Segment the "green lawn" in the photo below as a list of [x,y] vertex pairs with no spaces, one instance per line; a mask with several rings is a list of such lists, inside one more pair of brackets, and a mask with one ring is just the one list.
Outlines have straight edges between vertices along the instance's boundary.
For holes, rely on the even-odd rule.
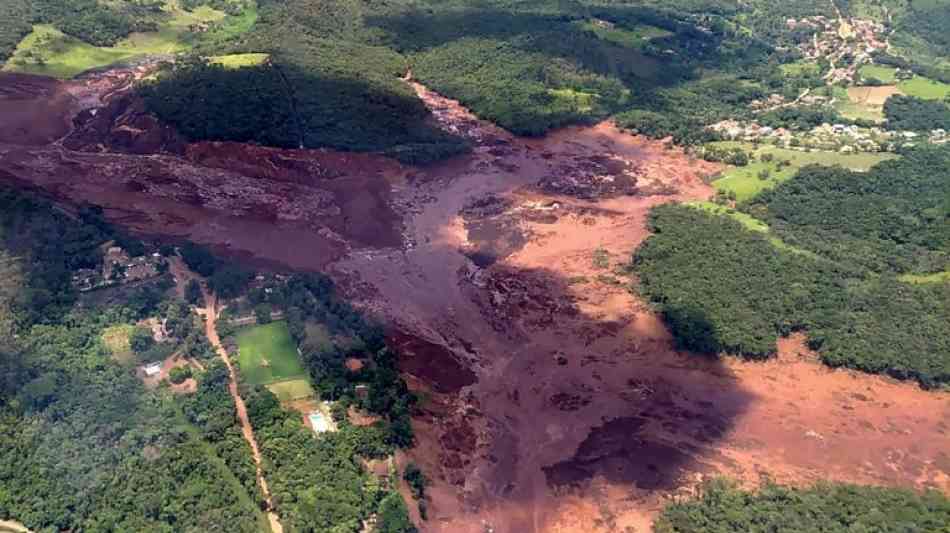
[[298,355],[294,342],[284,321],[280,321],[269,324],[251,327],[237,333],[238,359],[244,380],[252,384],[266,384],[286,380],[305,377],[306,373]]
[[[880,162],[897,156],[887,153],[867,153],[845,154],[819,151],[807,152],[787,149],[764,145],[757,148],[750,143],[730,142],[713,143],[717,146],[730,147],[740,147],[755,155],[755,161],[751,161],[747,166],[727,169],[720,178],[712,183],[718,190],[731,191],[735,193],[737,201],[741,202],[752,198],[764,190],[771,188],[795,175],[800,167],[812,164],[831,166],[838,165],[854,170],[866,170]],[[792,164],[779,170],[776,163],[780,160],[789,160]],[[768,163],[762,162],[760,157],[765,154],[772,154],[774,160]],[[770,176],[766,179],[759,178],[759,172],[767,169]]]
[[896,81],[896,69],[888,66],[874,65],[864,65],[859,70],[859,75],[863,78],[875,78],[890,85]]
[[924,99],[942,100],[950,96],[950,84],[940,82],[917,76],[911,79],[900,82],[898,86],[904,94]]

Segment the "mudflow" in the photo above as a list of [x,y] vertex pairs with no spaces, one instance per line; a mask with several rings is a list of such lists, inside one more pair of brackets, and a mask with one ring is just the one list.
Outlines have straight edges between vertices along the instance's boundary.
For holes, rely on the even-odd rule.
[[821,366],[800,337],[779,340],[779,357],[763,364],[677,352],[661,320],[627,289],[633,280],[623,266],[648,233],[644,223],[650,208],[660,203],[708,198],[713,191],[703,180],[720,169],[661,143],[625,134],[609,123],[564,129],[540,139],[520,139],[478,119],[456,103],[413,84],[441,127],[472,140],[473,154],[425,168],[408,167],[378,156],[317,150],[288,150],[233,143],[189,143],[148,113],[128,88],[152,68],[146,65],[91,74],[69,82],[0,73],[0,180],[43,191],[67,209],[84,202],[100,205],[109,219],[142,235],[193,240],[245,261],[280,269],[329,271],[355,302],[386,320],[408,381],[424,398],[414,419],[419,444],[399,459],[416,461],[433,481],[424,532],[485,532],[647,531],[665,501],[689,494],[707,477],[725,475],[752,487],[766,479],[795,484],[832,480],[950,490],[950,394],[921,391],[916,385]]

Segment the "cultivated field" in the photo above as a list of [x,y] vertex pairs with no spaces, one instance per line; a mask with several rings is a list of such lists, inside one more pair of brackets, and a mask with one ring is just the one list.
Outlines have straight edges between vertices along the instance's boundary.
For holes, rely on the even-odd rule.
[[238,359],[244,380],[252,384],[265,384],[292,379],[301,378],[306,374],[298,356],[295,346],[285,322],[281,321],[249,328],[238,333],[237,340],[239,350]]

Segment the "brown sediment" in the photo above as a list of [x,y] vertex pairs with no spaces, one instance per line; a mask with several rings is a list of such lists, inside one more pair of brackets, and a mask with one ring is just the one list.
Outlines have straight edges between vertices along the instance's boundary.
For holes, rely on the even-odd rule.
[[[141,155],[116,152],[135,142],[109,140],[101,153],[84,153],[62,147],[0,144],[0,180],[38,186],[59,199],[103,204],[107,217],[138,232],[193,239],[239,257],[292,269],[329,270],[355,302],[385,319],[411,389],[422,397],[414,418],[418,446],[407,454],[433,481],[424,532],[506,532],[646,530],[665,501],[691,492],[709,475],[726,475],[754,487],[764,476],[783,483],[806,484],[825,479],[950,491],[950,395],[883,378],[821,366],[799,337],[779,340],[779,358],[759,364],[677,352],[663,323],[627,288],[634,281],[622,267],[649,233],[646,223],[649,210],[660,203],[708,198],[713,191],[703,180],[720,169],[660,142],[626,134],[609,123],[560,130],[540,139],[522,140],[478,119],[456,103],[414,84],[442,127],[473,140],[472,154],[417,170],[380,157],[315,150],[281,150],[229,143],[192,143],[180,153]],[[116,114],[146,124],[137,114]]]

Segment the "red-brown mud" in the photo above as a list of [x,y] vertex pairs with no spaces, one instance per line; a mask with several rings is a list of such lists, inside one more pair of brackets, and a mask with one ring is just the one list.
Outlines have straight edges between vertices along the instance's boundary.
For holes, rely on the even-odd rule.
[[[374,156],[342,154],[318,150],[281,150],[234,143],[186,144],[174,130],[154,119],[126,89],[132,81],[148,72],[144,66],[124,71],[103,73],[97,78],[68,82],[0,73],[0,103],[4,112],[0,140],[0,176],[7,182],[38,187],[55,198],[72,203],[89,203],[101,206],[109,219],[142,234],[189,239],[232,254],[283,267],[315,270],[343,256],[350,248],[399,246],[402,226],[389,201],[393,183],[404,179],[405,170],[393,161]],[[16,134],[32,123],[39,125],[29,136]],[[16,113],[6,113],[6,107],[24,109]]]
[[[645,222],[650,208],[663,202],[708,198],[713,192],[703,179],[720,169],[662,143],[628,135],[608,123],[563,129],[542,139],[522,140],[477,119],[456,103],[415,85],[439,125],[474,141],[474,153],[423,169],[407,168],[381,157],[314,150],[280,150],[228,143],[176,144],[174,133],[143,115],[123,91],[137,73],[108,72],[62,89],[72,95],[68,125],[79,112],[114,105],[99,119],[90,111],[71,127],[28,139],[0,138],[0,180],[38,187],[62,201],[102,204],[109,218],[140,233],[187,238],[233,254],[291,269],[328,269],[355,302],[387,320],[410,387],[424,398],[414,419],[418,445],[407,454],[433,481],[424,532],[552,532],[646,530],[668,498],[691,493],[706,476],[727,475],[753,487],[765,476],[784,483],[805,484],[824,479],[950,490],[950,395],[878,377],[822,367],[799,337],[779,340],[779,358],[762,364],[676,352],[662,322],[625,287],[632,281],[621,267],[648,234]],[[60,125],[63,109],[34,107],[37,122]],[[22,80],[0,76],[0,88],[22,94]],[[43,81],[35,99],[61,94],[54,82]],[[37,145],[61,132],[66,140]]]

